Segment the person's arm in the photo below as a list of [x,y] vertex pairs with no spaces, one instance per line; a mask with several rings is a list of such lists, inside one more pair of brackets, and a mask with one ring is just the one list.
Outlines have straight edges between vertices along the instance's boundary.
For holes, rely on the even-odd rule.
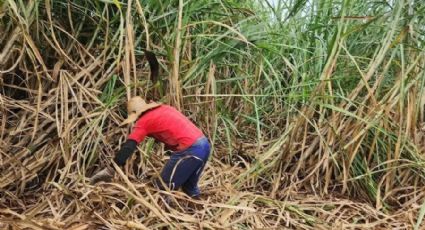
[[114,159],[118,166],[124,166],[127,160],[133,153],[136,149],[137,145],[146,137],[147,133],[144,123],[142,121],[138,121],[129,135],[127,141],[123,144],[121,148],[116,155]]
[[126,160],[132,155],[135,150],[137,146],[137,142],[136,141],[132,139],[128,139],[122,146],[114,158],[114,162],[119,166],[123,166],[126,164]]
[[[122,145],[120,149],[114,157],[114,161],[117,165],[121,167],[125,165],[127,160],[133,153],[136,149],[138,144],[145,138],[147,134],[146,130],[143,125],[138,122],[133,129],[126,142]],[[90,180],[90,184],[94,184],[100,181],[110,181],[113,176],[114,172],[112,168],[108,167],[100,171],[93,176]]]

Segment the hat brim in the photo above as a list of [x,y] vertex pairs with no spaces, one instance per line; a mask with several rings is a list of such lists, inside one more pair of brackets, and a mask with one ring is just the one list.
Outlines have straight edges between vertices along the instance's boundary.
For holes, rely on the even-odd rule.
[[132,113],[119,125],[122,126],[131,123],[137,120],[140,115],[145,112],[149,110],[157,107],[161,105],[162,104],[153,102],[148,104],[147,104],[143,109],[137,112],[133,113]]
[[121,126],[131,123],[137,120],[137,119],[139,115],[140,114],[134,113],[130,114],[120,125]]

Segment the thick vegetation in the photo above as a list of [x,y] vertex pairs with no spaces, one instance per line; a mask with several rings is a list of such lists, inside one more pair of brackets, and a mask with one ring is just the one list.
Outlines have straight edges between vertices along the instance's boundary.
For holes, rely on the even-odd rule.
[[[345,228],[421,228],[425,210],[425,4],[422,0],[374,1],[295,0],[257,1],[216,0],[160,1],[144,0],[52,1],[0,0],[0,228],[67,229],[118,228],[152,229],[165,227],[180,228],[289,228],[312,229]],[[135,94],[174,105],[201,127],[213,143],[213,153],[200,184],[206,196],[200,201],[192,201],[179,192],[160,192],[152,186],[151,179],[157,175],[167,156],[159,145],[149,140],[140,145],[133,159],[111,182],[94,186],[88,185],[87,178],[108,164],[130,129],[118,126],[125,116],[125,100]],[[158,76],[148,65],[147,50],[155,54],[159,64]],[[171,194],[173,202],[164,202],[163,194]]]

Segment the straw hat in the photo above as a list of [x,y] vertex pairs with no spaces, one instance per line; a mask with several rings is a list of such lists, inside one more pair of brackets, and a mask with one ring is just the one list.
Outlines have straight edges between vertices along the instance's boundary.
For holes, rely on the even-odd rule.
[[141,114],[146,111],[157,107],[162,105],[154,102],[148,104],[139,96],[135,96],[137,97],[133,97],[128,101],[127,105],[128,117],[121,124],[121,126],[136,121]]

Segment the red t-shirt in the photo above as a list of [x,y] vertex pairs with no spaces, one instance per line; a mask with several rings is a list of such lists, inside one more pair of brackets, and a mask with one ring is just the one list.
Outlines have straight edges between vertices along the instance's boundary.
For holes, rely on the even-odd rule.
[[152,137],[159,141],[163,142],[166,146],[167,149],[174,151],[178,151],[186,149],[196,142],[197,139],[203,136],[202,131],[195,126],[189,119],[173,107],[166,105],[160,105],[160,106],[144,113],[136,122],[128,138],[140,143],[146,136]]

